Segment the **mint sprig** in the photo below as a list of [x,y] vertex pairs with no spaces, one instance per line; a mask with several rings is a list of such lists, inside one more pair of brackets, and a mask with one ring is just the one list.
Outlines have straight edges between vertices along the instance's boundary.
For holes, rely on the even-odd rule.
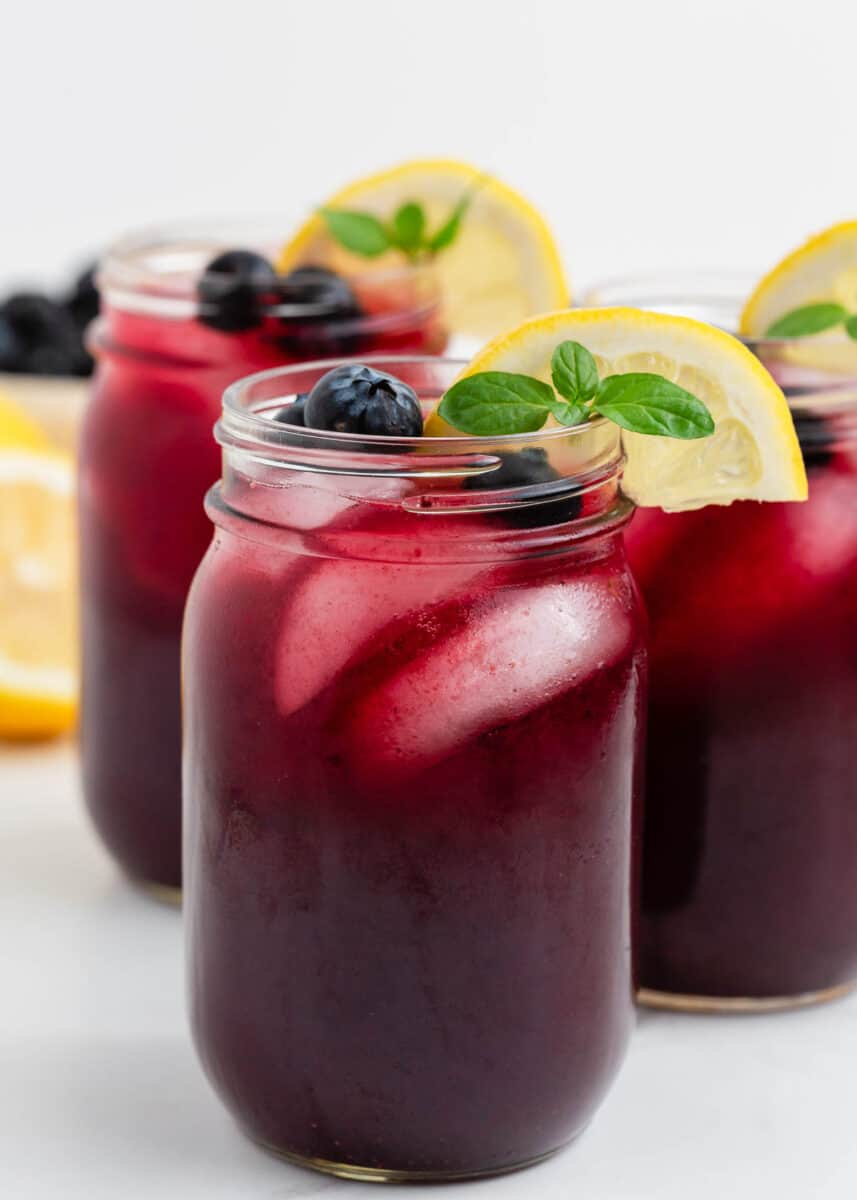
[[636,372],[608,377],[600,383],[593,407],[594,411],[627,430],[638,433],[688,440],[709,436],[714,430],[714,422],[706,406],[689,392],[657,374]]
[[407,253],[415,252],[423,243],[426,224],[426,215],[421,205],[415,202],[407,202],[401,206],[394,215],[392,223],[392,230],[396,240],[396,244]]
[[826,331],[844,323],[849,336],[854,337],[857,331],[853,332],[849,328],[850,317],[847,309],[840,304],[831,302],[820,302],[799,307],[788,312],[772,323],[765,333],[765,337],[774,338],[787,338],[812,335]]
[[440,416],[463,432],[477,436],[492,436],[536,431],[543,426],[556,398],[550,385],[527,375],[488,371],[479,373],[459,382],[447,391],[439,407]]
[[551,373],[554,387],[562,396],[578,405],[586,404],[595,397],[599,384],[599,376],[597,366],[591,353],[578,343],[571,341],[565,341],[556,347],[551,357]]
[[447,217],[435,231],[429,232],[425,208],[417,200],[409,200],[400,206],[389,221],[383,221],[369,212],[331,208],[323,208],[319,210],[333,239],[350,252],[368,258],[377,257],[389,250],[399,250],[412,260],[429,259],[453,244],[460,232],[463,221],[474,194],[475,188],[458,199]]
[[426,246],[429,253],[433,255],[446,248],[454,242],[459,234],[463,219],[472,200],[473,192],[464,194],[453,208],[448,218],[428,240]]
[[704,438],[714,432],[714,422],[706,406],[691,393],[659,375],[639,372],[615,375],[600,379],[595,359],[583,345],[569,340],[558,344],[551,358],[552,385],[526,375],[494,371],[477,373],[457,382],[446,392],[439,406],[439,416],[463,433],[475,436],[497,436],[538,431],[552,414],[562,425],[575,426],[601,415],[630,432],[684,439]]
[[321,213],[327,224],[331,237],[346,249],[367,258],[378,257],[389,248],[390,242],[388,230],[373,214],[362,212],[350,212],[333,209],[322,209]]

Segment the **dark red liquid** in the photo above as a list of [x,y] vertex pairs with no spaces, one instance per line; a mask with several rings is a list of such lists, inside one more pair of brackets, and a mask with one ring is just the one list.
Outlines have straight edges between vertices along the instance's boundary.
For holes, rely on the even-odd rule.
[[[210,540],[210,525],[203,510],[203,494],[219,474],[220,454],[212,435],[224,388],[243,375],[296,359],[301,346],[312,357],[324,357],[324,341],[314,329],[312,341],[300,340],[307,331],[292,323],[288,347],[283,345],[284,328],[272,320],[251,333],[222,335],[192,320],[171,320],[108,309],[97,338],[98,370],[82,436],[80,489],[83,638],[83,759],[85,800],[102,838],[121,866],[134,878],[167,886],[181,883],[181,733],[179,668],[182,613],[191,578]],[[397,311],[397,295],[380,293],[362,300],[373,319],[391,317],[387,326],[362,333],[351,348],[360,353],[438,353],[446,341],[435,308]],[[328,353],[342,353],[335,340]]]
[[641,982],[648,989],[712,997],[784,997],[831,988],[857,979],[857,474],[853,452],[818,452],[807,459],[811,499],[805,504],[741,504],[684,514],[638,513],[628,534],[629,554],[649,609],[652,647],[642,913]]
[[[220,531],[193,584],[186,625],[186,898],[193,1030],[208,1076],[239,1122],[257,1140],[299,1156],[393,1171],[465,1174],[500,1170],[535,1159],[571,1140],[587,1124],[621,1062],[632,1019],[630,949],[631,810],[641,697],[640,614],[616,534],[560,557],[484,563],[429,560],[438,519],[401,514],[383,519],[397,552],[366,542],[362,515],[346,514],[362,559],[326,557],[311,536],[298,555],[248,521],[238,521],[213,502]],[[390,562],[411,539],[410,560]]]

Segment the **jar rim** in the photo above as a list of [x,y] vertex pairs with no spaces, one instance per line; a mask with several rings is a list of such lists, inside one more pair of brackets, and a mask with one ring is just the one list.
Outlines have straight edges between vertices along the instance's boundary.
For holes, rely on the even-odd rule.
[[815,334],[788,338],[752,337],[738,333],[739,319],[744,303],[765,272],[734,268],[681,268],[614,276],[589,286],[582,294],[580,304],[584,306],[628,305],[646,310],[695,318],[717,327],[734,336],[760,360],[782,389],[795,416],[811,413],[822,415],[852,414],[857,407],[857,343],[846,335]]
[[[198,310],[197,283],[207,262],[218,254],[235,249],[255,250],[266,255],[274,262],[286,239],[282,230],[295,226],[279,217],[252,220],[215,219],[207,221],[181,221],[144,226],[122,235],[109,246],[97,268],[96,281],[105,303],[115,308],[177,319],[196,316]],[[391,287],[398,284],[421,285],[435,300],[438,288],[435,270],[430,262],[413,263],[406,260],[400,264],[348,275],[348,282],[358,290],[370,284],[375,287]],[[298,319],[321,315],[318,303],[291,303],[266,310],[273,315]],[[418,309],[428,307],[424,298]]]
[[812,344],[817,346],[842,344],[841,339],[825,338],[818,334],[787,337],[748,336],[739,332],[739,317],[745,301],[766,272],[743,268],[683,267],[678,269],[645,271],[626,275],[612,275],[589,285],[581,294],[579,308],[629,306],[671,315],[690,316],[715,326],[730,334],[754,351],[759,347],[776,348]]
[[[215,437],[224,450],[225,476],[232,468],[260,483],[278,486],[304,472],[320,476],[339,476],[341,487],[358,487],[362,497],[384,496],[383,502],[424,514],[451,514],[549,503],[577,494],[615,490],[625,462],[619,427],[601,417],[575,427],[545,428],[528,433],[494,436],[391,437],[312,429],[271,420],[271,415],[333,367],[356,360],[330,359],[274,368],[245,377],[226,388]],[[362,358],[361,363],[400,377],[417,391],[426,408],[442,394],[466,364],[464,360],[423,355],[373,356]],[[514,456],[529,452],[530,462],[515,459],[513,473],[493,478]]]
[[[559,426],[526,433],[495,435],[459,435],[403,437],[340,432],[277,424],[247,405],[244,400],[255,387],[282,379],[293,378],[307,372],[323,373],[336,367],[359,360],[339,357],[277,366],[245,376],[228,386],[223,393],[223,412],[216,431],[221,444],[229,444],[230,433],[254,436],[265,446],[282,444],[282,431],[289,430],[291,436],[304,436],[322,444],[356,450],[367,444],[387,448],[392,454],[399,445],[407,452],[436,445],[462,454],[500,445],[514,451],[546,441],[563,441],[571,437],[583,437],[594,429],[610,424],[605,418],[598,416],[584,424],[571,427]],[[361,357],[359,363],[381,370],[397,366],[435,366],[449,368],[457,374],[467,366],[468,359],[447,356],[375,354]],[[286,392],[265,402],[266,409],[285,404],[296,392]]]

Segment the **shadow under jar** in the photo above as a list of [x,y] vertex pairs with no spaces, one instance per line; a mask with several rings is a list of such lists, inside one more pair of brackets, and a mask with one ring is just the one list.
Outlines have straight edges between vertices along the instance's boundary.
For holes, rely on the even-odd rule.
[[[224,451],[223,480],[207,496],[216,535],[191,588],[185,626],[185,900],[192,1031],[209,1079],[248,1135],[281,1155],[324,1171],[365,1180],[453,1178],[501,1173],[538,1160],[574,1138],[588,1123],[620,1065],[632,1021],[630,938],[634,799],[645,685],[640,613],[621,538],[631,508],[617,491],[621,454],[614,425],[497,439],[370,438],[289,428],[264,417],[315,383],[323,367],[265,373],[228,389],[217,434]],[[439,360],[400,359],[373,363],[410,384],[426,404],[437,399],[461,365]]]
[[[207,263],[231,245],[247,245],[248,234],[219,229],[210,235],[198,230],[144,234],[120,244],[108,254],[99,274],[103,310],[91,343],[97,362],[93,393],[83,427],[80,464],[81,579],[83,631],[83,773],[85,801],[103,841],[127,874],[163,897],[178,899],[181,880],[181,795],[180,632],[186,593],[211,536],[203,508],[204,494],[219,475],[219,452],[212,435],[224,387],[250,372],[280,364],[339,354],[441,352],[445,344],[435,280],[429,269],[411,267],[348,281],[354,305],[299,300],[289,290],[260,294],[249,313],[223,312],[198,300],[198,284]],[[276,255],[275,238],[262,239],[258,230],[250,244]]]
[[[629,556],[649,611],[651,654],[640,956],[641,1000],[667,1008],[751,1011],[795,1006],[835,997],[854,985],[857,973],[857,343],[825,336],[787,341],[760,340],[747,343],[786,391],[809,475],[809,500],[802,504],[741,503],[686,513],[638,512],[627,540]],[[700,274],[633,280],[598,287],[587,299],[592,304],[622,303],[703,317],[734,331],[742,297],[750,294],[753,280]]]

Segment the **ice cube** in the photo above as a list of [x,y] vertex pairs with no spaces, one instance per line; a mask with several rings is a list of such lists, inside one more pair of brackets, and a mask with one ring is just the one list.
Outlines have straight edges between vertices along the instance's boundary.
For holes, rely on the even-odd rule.
[[597,578],[494,593],[466,627],[438,643],[359,702],[352,711],[345,733],[351,767],[363,778],[398,779],[437,763],[479,733],[520,718],[581,682],[625,653],[633,638],[632,612]]
[[300,580],[286,609],[276,657],[276,684],[278,708],[285,717],[307,704],[336,678],[337,674],[391,622],[432,607],[463,591],[480,573],[485,574],[490,567],[478,563],[430,565],[399,564],[380,561],[337,560],[320,559]]
[[254,500],[254,513],[259,517],[295,530],[312,531],[332,524],[353,506],[353,502],[332,485],[328,477],[318,477],[320,482],[311,484],[293,483],[286,488],[260,489],[264,496]]
[[295,472],[292,480],[285,486],[270,486],[258,479],[242,481],[241,505],[259,519],[303,532],[322,530],[335,526],[350,510],[355,517],[363,514],[366,500],[381,506],[398,506],[409,482],[400,479],[350,478],[346,480],[343,476]]

